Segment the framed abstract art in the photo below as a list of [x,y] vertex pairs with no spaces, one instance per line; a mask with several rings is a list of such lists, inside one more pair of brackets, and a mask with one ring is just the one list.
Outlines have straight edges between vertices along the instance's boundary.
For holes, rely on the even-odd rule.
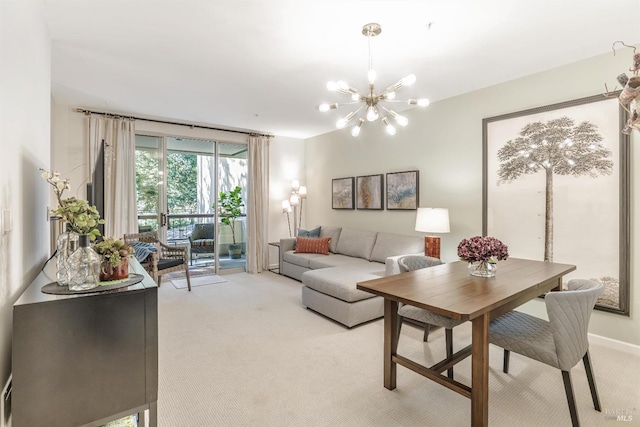
[[359,176],[356,178],[357,198],[357,209],[362,210],[380,210],[384,209],[383,202],[383,174],[376,174],[378,175]]
[[332,179],[332,209],[354,209],[354,177],[350,177],[346,178]]
[[416,210],[419,203],[419,170],[408,171],[386,174],[387,188],[387,210]]

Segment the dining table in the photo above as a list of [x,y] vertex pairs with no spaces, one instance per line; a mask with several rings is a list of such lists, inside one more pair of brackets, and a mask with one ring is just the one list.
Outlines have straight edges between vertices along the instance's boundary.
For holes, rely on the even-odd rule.
[[[398,364],[419,374],[470,399],[471,403],[471,427],[488,426],[489,364],[489,327],[491,320],[525,303],[550,291],[562,291],[562,277],[575,270],[575,265],[515,258],[497,262],[497,271],[494,277],[479,277],[471,275],[466,262],[458,261],[357,283],[357,288],[384,298],[384,360],[383,365],[384,387],[390,390],[396,389],[396,373]],[[472,322],[471,344],[429,367],[424,366],[397,353],[399,335],[398,303],[407,304],[452,318]],[[471,355],[471,386],[447,377],[442,373]]]

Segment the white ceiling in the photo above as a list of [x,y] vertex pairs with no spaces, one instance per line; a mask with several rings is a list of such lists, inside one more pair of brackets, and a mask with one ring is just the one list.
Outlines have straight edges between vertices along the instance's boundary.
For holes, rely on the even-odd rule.
[[43,0],[45,17],[52,40],[52,90],[55,101],[89,109],[264,132],[303,139],[335,130],[335,120],[352,110],[339,110],[321,114],[316,108],[320,103],[345,100],[346,96],[326,91],[326,81],[342,79],[364,92],[368,62],[367,38],[360,33],[363,25],[372,21],[382,25],[382,35],[372,39],[373,61],[382,88],[413,72],[417,77],[416,85],[398,92],[400,98],[428,97],[432,102],[608,52],[616,39],[631,44],[640,43],[640,0],[434,0],[412,1],[284,0]]

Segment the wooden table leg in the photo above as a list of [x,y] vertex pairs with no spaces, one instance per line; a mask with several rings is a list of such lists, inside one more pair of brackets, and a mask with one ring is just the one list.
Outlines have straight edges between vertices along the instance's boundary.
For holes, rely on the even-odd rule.
[[488,426],[488,382],[489,360],[489,343],[488,336],[490,317],[487,313],[472,320],[472,368],[471,415],[471,423],[472,427],[484,427]]
[[392,361],[392,356],[396,354],[398,343],[398,332],[397,328],[398,324],[398,302],[386,299],[384,301],[384,387],[390,390],[396,389],[396,376],[397,364]]

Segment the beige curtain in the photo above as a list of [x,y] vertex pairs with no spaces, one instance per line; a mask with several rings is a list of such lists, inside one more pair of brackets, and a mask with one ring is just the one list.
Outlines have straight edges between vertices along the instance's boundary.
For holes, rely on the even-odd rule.
[[249,177],[247,197],[247,234],[246,267],[247,273],[259,273],[268,268],[268,221],[269,183],[269,138],[264,136],[249,136],[248,159]]
[[127,233],[137,233],[137,215],[135,169],[135,121],[128,119],[90,115],[89,120],[89,161],[90,166],[89,174],[93,174],[93,170],[103,139],[105,143],[104,187],[104,207],[103,218],[105,222],[105,236],[121,238]]

